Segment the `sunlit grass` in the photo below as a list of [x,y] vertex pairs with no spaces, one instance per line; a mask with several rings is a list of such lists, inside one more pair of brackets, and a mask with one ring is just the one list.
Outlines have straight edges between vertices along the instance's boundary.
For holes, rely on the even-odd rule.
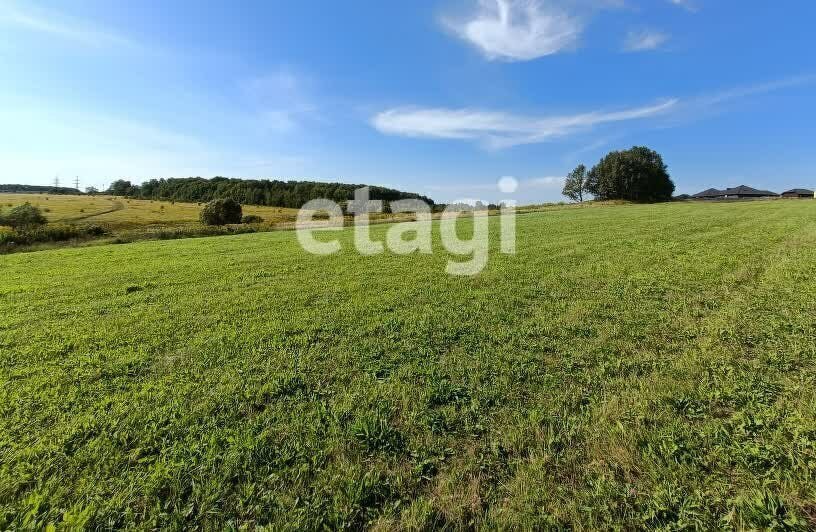
[[[42,194],[0,194],[0,207],[5,208],[27,202],[42,209],[50,222],[75,222],[104,224],[113,228],[134,228],[147,225],[167,225],[198,224],[201,205],[194,203],[143,200],[103,196],[81,196]],[[261,216],[265,222],[273,223],[293,221],[298,210],[286,208],[259,206],[243,206],[244,214],[252,214]]]
[[[474,278],[445,275],[447,256],[436,241],[434,255],[355,255],[350,230],[338,232],[345,250],[329,257],[304,254],[291,231],[51,251],[0,256],[0,528],[41,528],[50,523],[100,528],[223,527],[271,525],[277,530],[352,527],[403,528],[751,528],[816,526],[816,375],[813,362],[816,355],[816,202],[677,204],[569,209],[518,216],[518,255],[491,254],[487,268]],[[498,219],[491,218],[493,248],[497,248]],[[388,225],[371,229],[381,239]]]

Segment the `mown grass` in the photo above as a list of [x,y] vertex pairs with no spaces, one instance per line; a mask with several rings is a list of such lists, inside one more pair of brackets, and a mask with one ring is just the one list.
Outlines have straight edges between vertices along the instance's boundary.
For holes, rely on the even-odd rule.
[[[363,257],[352,252],[350,231],[339,232],[345,251],[328,257],[306,255],[289,232],[58,250],[0,257],[0,527],[84,526],[89,528],[270,526],[275,529],[313,529],[321,527],[422,528],[807,528],[816,526],[816,287],[812,279],[816,255],[816,202],[755,202],[733,204],[674,204],[562,210],[519,216],[517,256],[492,254],[486,270],[472,278],[446,276],[442,248],[433,255]],[[389,226],[376,226],[371,231],[381,237]],[[495,249],[498,219],[491,218]]]

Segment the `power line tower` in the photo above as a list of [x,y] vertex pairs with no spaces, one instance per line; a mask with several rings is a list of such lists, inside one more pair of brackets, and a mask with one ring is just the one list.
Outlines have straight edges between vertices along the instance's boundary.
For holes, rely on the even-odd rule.
[[75,176],[74,182],[75,188],[78,192],[79,190],[79,183],[80,185],[79,177],[77,176]]
[[54,183],[54,189],[59,188],[60,184],[59,177],[57,176],[55,176]]

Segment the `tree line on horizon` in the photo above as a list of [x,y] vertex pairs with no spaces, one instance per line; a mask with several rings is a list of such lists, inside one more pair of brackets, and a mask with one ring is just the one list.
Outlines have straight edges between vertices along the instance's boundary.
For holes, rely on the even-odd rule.
[[[353,200],[355,190],[366,185],[301,181],[253,180],[219,177],[209,179],[197,178],[166,178],[149,180],[137,186],[126,180],[115,180],[105,193],[137,199],[164,200],[201,203],[223,198],[230,198],[242,204],[299,208],[312,199],[325,198],[338,202]],[[369,186],[370,199],[390,202],[405,199],[420,199],[433,206],[433,200],[421,195],[378,186]]]
[[66,187],[60,187],[36,185],[14,184],[0,184],[0,193],[46,193],[58,195],[78,195],[83,193],[76,188]]

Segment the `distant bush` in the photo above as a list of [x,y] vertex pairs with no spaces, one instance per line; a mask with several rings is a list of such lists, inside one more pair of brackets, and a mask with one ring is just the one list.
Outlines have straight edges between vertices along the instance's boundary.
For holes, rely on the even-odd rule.
[[238,224],[242,222],[242,208],[240,204],[234,200],[229,199],[218,199],[211,201],[204,206],[200,214],[200,219],[203,224],[208,225],[215,225]]
[[237,226],[233,227],[213,226],[197,227],[162,228],[154,231],[133,233],[132,240],[149,239],[170,240],[188,238],[254,233],[258,231],[255,227]]
[[256,224],[263,223],[263,218],[257,215],[244,215],[241,221],[242,224]]
[[90,236],[102,236],[107,234],[108,232],[104,227],[97,225],[88,225],[81,228],[84,232]]
[[46,224],[47,220],[38,208],[27,202],[11,209],[7,214],[0,213],[0,225],[7,226],[17,229],[36,226]]

